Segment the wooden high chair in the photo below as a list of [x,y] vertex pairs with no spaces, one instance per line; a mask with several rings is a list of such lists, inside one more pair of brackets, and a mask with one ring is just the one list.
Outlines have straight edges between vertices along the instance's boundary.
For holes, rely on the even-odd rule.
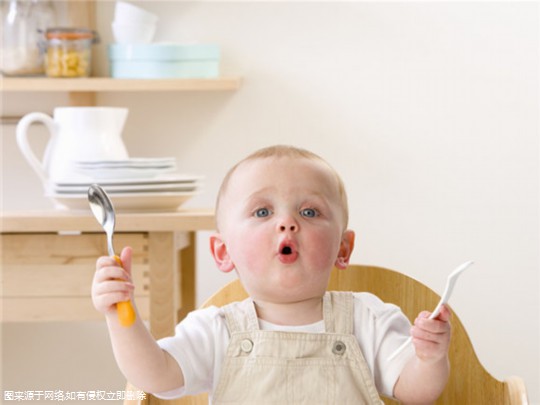
[[[446,388],[436,404],[460,405],[465,404],[513,405],[517,404],[524,405],[528,404],[527,392],[523,380],[515,376],[507,378],[503,381],[497,380],[486,371],[478,360],[470,340],[460,320],[454,312],[452,319],[452,339],[449,352],[451,365],[451,374]],[[409,318],[412,323],[420,311],[427,309],[432,310],[441,298],[425,285],[401,273],[380,267],[356,265],[351,265],[345,270],[333,270],[328,290],[343,291],[366,291],[377,295],[382,301],[397,304]],[[242,300],[248,296],[239,281],[235,280],[226,285],[206,301],[202,307],[214,305],[221,306],[234,301]],[[125,401],[131,405],[155,404],[170,405],[202,405],[208,403],[207,393],[170,401],[159,400],[149,394],[143,402]],[[394,400],[383,398],[385,404],[398,404]]]

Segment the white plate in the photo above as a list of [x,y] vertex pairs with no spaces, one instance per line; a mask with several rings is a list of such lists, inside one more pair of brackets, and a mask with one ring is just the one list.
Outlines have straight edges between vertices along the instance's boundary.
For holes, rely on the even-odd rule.
[[[103,187],[107,193],[111,194],[126,193],[137,193],[160,192],[192,192],[201,187],[201,183],[181,183],[152,184],[114,185],[104,185]],[[58,194],[84,194],[88,192],[88,186],[85,185],[81,186],[55,186],[51,187],[50,192]]]
[[109,166],[113,167],[120,166],[140,166],[138,167],[147,166],[174,166],[176,163],[176,159],[172,157],[168,158],[132,158],[120,160],[91,160],[75,161],[75,165],[79,167],[89,167],[87,168],[98,166]]
[[107,169],[111,170],[128,169],[141,169],[139,170],[148,169],[167,169],[176,168],[175,164],[122,164],[112,165],[114,164],[105,164],[85,165],[81,165],[75,164],[75,168],[78,170],[85,171],[102,170]]
[[77,169],[77,171],[84,175],[91,177],[96,180],[109,179],[136,178],[151,178],[162,174],[171,172],[175,169],[174,167],[166,168],[131,168],[119,167],[114,169],[110,168]]
[[116,179],[105,179],[98,181],[90,180],[87,178],[79,179],[75,178],[72,180],[65,180],[54,183],[52,183],[52,187],[69,187],[84,186],[88,187],[95,182],[102,186],[111,185],[119,186],[124,185],[152,185],[159,184],[182,183],[186,184],[193,183],[204,178],[201,176],[197,176],[177,174],[171,174],[164,174],[151,179],[143,178],[134,178],[128,179],[124,178]]
[[[115,209],[117,212],[136,211],[175,211],[184,203],[197,194],[196,192],[178,192],[176,193],[133,193],[110,195],[111,199]],[[87,195],[74,195],[50,194],[46,195],[62,206],[58,208],[78,210],[90,210]]]

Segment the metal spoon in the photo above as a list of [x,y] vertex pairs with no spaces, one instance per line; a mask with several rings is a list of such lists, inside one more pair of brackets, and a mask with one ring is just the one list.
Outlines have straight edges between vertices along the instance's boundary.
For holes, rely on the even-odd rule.
[[[115,223],[115,213],[113,205],[111,201],[103,188],[96,184],[92,184],[88,190],[88,199],[90,207],[95,217],[105,231],[107,238],[108,254],[115,259],[118,264],[123,267],[120,257],[115,254],[113,246],[113,238]],[[132,325],[135,320],[135,312],[130,301],[117,302],[117,310],[120,324],[125,327]]]
[[[472,261],[467,261],[456,268],[448,277],[444,292],[441,299],[432,313],[428,319],[435,319],[440,313],[442,306],[447,303],[453,291],[456,282],[460,274],[471,265],[475,262]],[[412,337],[410,337],[399,347],[389,356],[387,361],[390,361],[403,351],[412,340]]]

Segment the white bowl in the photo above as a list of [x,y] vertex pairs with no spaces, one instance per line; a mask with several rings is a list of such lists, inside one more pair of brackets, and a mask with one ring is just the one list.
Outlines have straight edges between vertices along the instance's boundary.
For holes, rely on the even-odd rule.
[[158,16],[142,8],[130,3],[122,1],[117,1],[115,8],[115,16],[114,20],[118,22],[127,23],[139,23],[156,24],[158,20]]
[[123,44],[142,44],[152,42],[156,29],[156,24],[142,23],[126,23],[114,21],[111,25],[115,42]]

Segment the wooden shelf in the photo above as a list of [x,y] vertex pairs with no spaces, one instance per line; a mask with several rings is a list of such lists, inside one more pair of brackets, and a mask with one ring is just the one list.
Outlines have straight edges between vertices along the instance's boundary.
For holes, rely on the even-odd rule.
[[76,78],[61,78],[57,79],[47,78],[18,78],[4,77],[0,79],[0,90],[7,92],[119,92],[135,91],[139,92],[144,91],[229,91],[238,89],[241,83],[241,79],[237,77],[222,77],[214,79],[117,79],[106,77]]

